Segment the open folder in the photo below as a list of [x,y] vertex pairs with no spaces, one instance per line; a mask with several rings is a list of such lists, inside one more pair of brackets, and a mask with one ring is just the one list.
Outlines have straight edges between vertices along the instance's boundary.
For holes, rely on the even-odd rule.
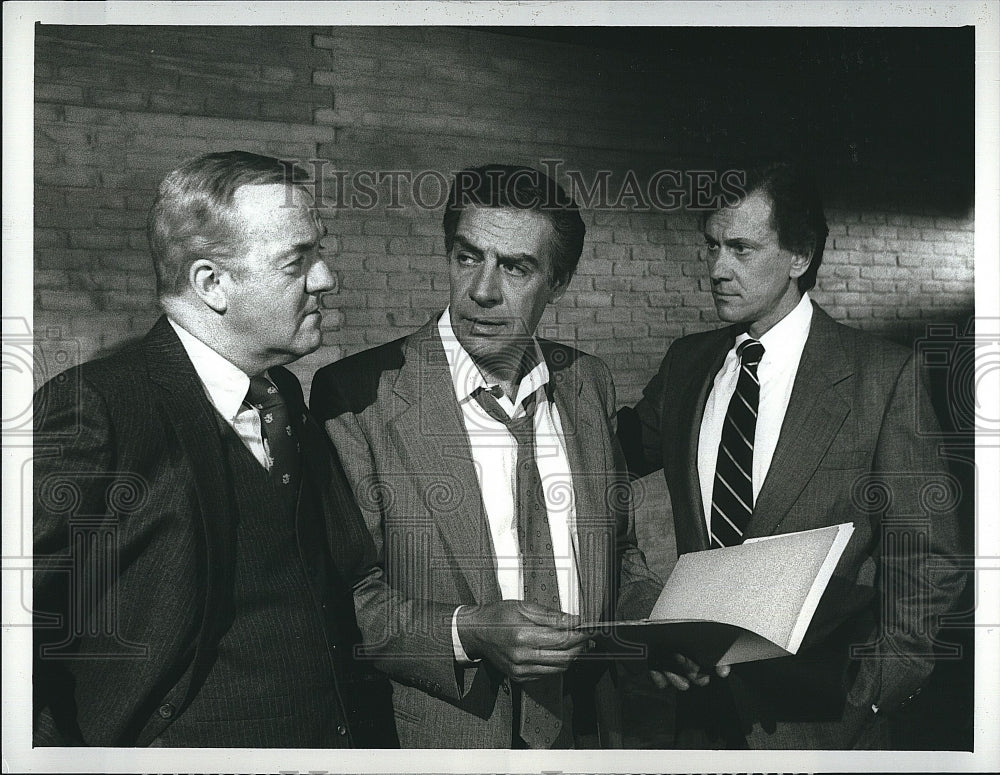
[[703,666],[743,663],[797,653],[817,607],[854,529],[851,522],[827,527],[748,540],[741,545],[684,554],[678,560],[648,619],[582,624],[582,628],[624,643],[647,644],[686,655]]

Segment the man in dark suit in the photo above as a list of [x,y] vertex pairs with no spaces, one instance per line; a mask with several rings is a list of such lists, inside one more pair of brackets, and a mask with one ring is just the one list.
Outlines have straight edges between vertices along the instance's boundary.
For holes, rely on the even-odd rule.
[[653,680],[679,690],[678,747],[821,748],[880,748],[887,744],[885,719],[918,691],[931,671],[939,617],[954,602],[964,583],[956,567],[955,487],[936,451],[933,435],[917,433],[937,426],[911,351],[835,322],[810,300],[828,231],[818,193],[808,178],[794,165],[777,164],[749,172],[740,198],[706,217],[704,228],[713,299],[726,328],[685,337],[674,342],[638,406],[619,415],[620,436],[632,474],[640,476],[663,467],[670,492],[679,554],[715,548],[752,538],[850,522],[856,528],[796,656],[720,669],[715,677],[679,654]]
[[380,702],[388,702],[388,683],[358,669],[351,655],[358,636],[350,585],[372,558],[371,544],[337,458],[320,426],[308,415],[297,379],[281,366],[317,348],[321,340],[319,295],[332,288],[332,276],[319,251],[324,229],[306,190],[292,183],[292,170],[276,159],[235,151],[195,158],[169,174],[161,185],[149,219],[149,236],[163,316],[144,338],[113,355],[73,368],[45,384],[35,396],[34,542],[35,562],[34,745],[258,747],[332,747],[393,744],[392,715],[376,716]]
[[379,553],[379,565],[356,589],[355,600],[366,649],[392,679],[394,708],[402,747],[566,748],[622,745],[616,678],[607,659],[588,652],[587,634],[569,629],[574,623],[614,617],[616,608],[634,617],[648,614],[661,586],[635,545],[621,454],[613,442],[614,386],[606,366],[595,357],[533,335],[545,307],[562,296],[581,256],[585,227],[575,204],[553,180],[531,168],[494,165],[460,171],[451,190],[443,224],[450,276],[450,304],[444,312],[411,335],[322,368],[315,377],[310,402],[340,451]]

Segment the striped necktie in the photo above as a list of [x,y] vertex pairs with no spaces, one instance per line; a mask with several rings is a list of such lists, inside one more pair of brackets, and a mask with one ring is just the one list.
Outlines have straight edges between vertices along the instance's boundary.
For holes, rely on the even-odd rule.
[[[522,568],[524,600],[555,610],[561,610],[561,606],[548,517],[541,478],[537,467],[534,419],[538,390],[524,401],[525,415],[515,419],[508,417],[489,390],[480,388],[473,396],[491,418],[504,425],[517,442],[516,475],[516,519]],[[554,675],[527,682],[521,686],[520,736],[530,748],[550,748],[560,733],[562,726],[562,675]]]
[[752,515],[754,502],[752,474],[753,470],[753,452],[760,390],[757,369],[764,352],[764,347],[758,340],[748,339],[737,348],[737,354],[740,359],[740,371],[735,391],[730,401],[724,422],[715,473],[711,509],[711,548],[735,545],[743,542],[744,533]]

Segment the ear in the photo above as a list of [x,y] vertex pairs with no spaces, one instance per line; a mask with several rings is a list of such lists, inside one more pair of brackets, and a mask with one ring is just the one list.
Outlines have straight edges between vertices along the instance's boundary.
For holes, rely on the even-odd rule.
[[810,266],[812,253],[807,254],[793,253],[788,276],[792,279],[796,279],[805,273]]
[[221,272],[219,267],[215,262],[205,259],[200,259],[193,262],[189,270],[189,284],[200,299],[208,306],[220,315],[226,311],[228,304],[226,294],[221,284]]
[[556,303],[564,296],[569,284],[570,278],[558,281],[551,281],[550,286],[551,290],[550,294],[549,303]]

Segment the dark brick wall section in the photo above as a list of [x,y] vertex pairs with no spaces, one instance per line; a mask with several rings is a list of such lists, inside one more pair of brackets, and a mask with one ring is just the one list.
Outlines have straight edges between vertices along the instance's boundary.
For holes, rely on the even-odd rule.
[[[412,177],[429,170],[421,189],[424,204],[441,202],[437,181],[463,166],[491,161],[533,164],[556,158],[590,185],[606,169],[613,199],[631,169],[642,183],[658,168],[691,169],[707,161],[704,141],[677,119],[674,100],[687,94],[654,69],[637,70],[632,60],[577,46],[454,28],[42,27],[37,30],[35,156],[35,326],[58,329],[79,342],[83,358],[144,331],[157,314],[144,233],[145,214],[160,177],[183,159],[202,152],[235,147],[302,160],[325,159],[321,177],[326,195],[336,195],[336,172],[408,171]],[[616,376],[622,401],[634,401],[673,337],[717,325],[706,283],[696,218],[689,213],[591,208],[585,253],[568,295],[542,319],[543,334],[572,342],[607,359]],[[830,210],[831,236],[816,296],[838,319],[905,339],[929,320],[950,319],[969,312],[973,305],[972,218],[930,214],[917,207],[859,211],[845,207]],[[383,195],[372,205],[328,209],[332,263],[340,285],[326,300],[324,348],[295,367],[306,380],[317,365],[406,333],[447,303],[447,276],[440,230],[441,208],[418,207],[404,181],[398,208]]]

